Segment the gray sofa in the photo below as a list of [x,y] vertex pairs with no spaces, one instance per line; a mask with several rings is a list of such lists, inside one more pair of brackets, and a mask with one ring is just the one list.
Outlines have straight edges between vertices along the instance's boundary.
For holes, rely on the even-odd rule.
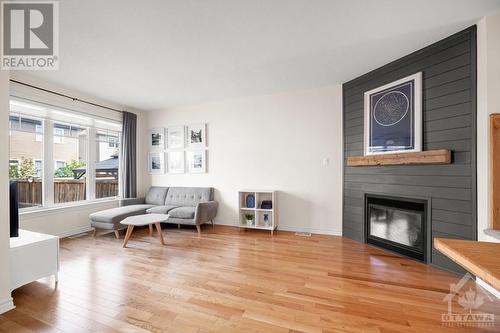
[[110,209],[97,212],[89,215],[91,226],[96,229],[114,230],[117,238],[119,238],[118,230],[126,228],[120,222],[127,217],[132,216],[150,213],[169,214],[170,216],[166,223],[171,223],[181,225],[194,225],[200,234],[200,226],[205,223],[211,222],[213,226],[213,220],[217,214],[218,204],[214,199],[214,192],[213,188],[198,187],[164,187],[152,186],[144,198],[124,199],[120,201],[120,207]]

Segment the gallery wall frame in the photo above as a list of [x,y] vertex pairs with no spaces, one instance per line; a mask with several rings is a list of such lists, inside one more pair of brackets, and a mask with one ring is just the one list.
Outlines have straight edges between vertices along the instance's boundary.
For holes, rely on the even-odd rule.
[[149,145],[150,150],[161,150],[165,149],[165,128],[161,127],[156,127],[158,128],[153,128],[149,129],[148,135],[148,139]]
[[187,125],[187,134],[186,138],[187,148],[192,149],[206,147],[206,123],[193,123],[195,124],[191,124]]
[[166,134],[167,140],[167,149],[171,150],[172,149],[184,149],[185,147],[186,136],[185,131],[185,126],[181,125],[177,126],[171,126],[167,127],[166,132],[168,133]]
[[149,174],[154,175],[164,174],[165,172],[165,152],[161,151],[157,151],[159,152],[149,152],[148,155],[148,170]]
[[171,151],[167,152],[167,173],[170,174],[181,174],[185,173],[185,154],[184,150],[180,150],[182,151]]
[[186,151],[187,169],[188,173],[198,174],[199,173],[206,173],[206,150],[204,149],[199,149],[195,150],[190,150]]

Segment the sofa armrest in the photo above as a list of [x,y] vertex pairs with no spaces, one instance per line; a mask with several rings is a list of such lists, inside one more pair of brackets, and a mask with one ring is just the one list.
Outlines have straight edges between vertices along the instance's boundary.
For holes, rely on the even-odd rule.
[[205,202],[202,202],[198,203],[196,207],[194,219],[197,226],[198,225],[211,221],[216,217],[218,208],[218,202],[216,201],[209,201]]
[[145,198],[123,198],[119,200],[119,205],[120,207],[125,206],[140,204],[144,204],[145,202]]

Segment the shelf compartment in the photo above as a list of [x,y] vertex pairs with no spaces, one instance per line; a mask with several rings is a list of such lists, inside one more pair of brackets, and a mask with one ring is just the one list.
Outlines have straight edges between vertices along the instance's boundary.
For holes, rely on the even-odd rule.
[[[272,212],[263,211],[261,210],[262,211],[257,211],[256,218],[256,224],[257,226],[266,228],[273,229],[273,216]],[[270,225],[266,226],[265,223],[265,218],[266,214]]]
[[257,193],[252,191],[242,191],[240,192],[239,193],[239,204],[240,208],[249,209],[254,209],[254,208],[246,206],[246,200],[247,196],[251,194],[254,195],[255,200],[255,204],[257,207]]
[[[257,216],[256,212],[254,208],[240,207],[239,216],[239,224],[247,227],[250,227],[254,226],[257,222]],[[245,214],[250,214],[254,216],[254,223],[253,225],[249,225],[247,226]],[[244,199],[245,201],[246,196],[244,196],[243,200]],[[245,192],[244,195],[245,195],[249,192]]]
[[272,202],[272,206],[274,209],[274,196],[272,192],[257,192],[256,195],[256,206],[257,210],[262,209],[261,206],[263,201],[270,201]]

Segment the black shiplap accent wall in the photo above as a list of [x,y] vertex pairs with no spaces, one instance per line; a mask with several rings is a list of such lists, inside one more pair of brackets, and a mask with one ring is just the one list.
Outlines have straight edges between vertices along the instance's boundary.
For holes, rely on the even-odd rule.
[[[364,217],[364,193],[371,193],[429,199],[430,205],[430,225],[432,238],[441,237],[477,240],[476,177],[476,25],[348,82],[343,85],[344,147],[344,184],[343,235],[361,242],[365,242]],[[364,114],[363,97],[364,92],[420,71],[423,73],[423,150],[451,148],[453,164],[447,165],[387,166],[373,167],[346,167],[346,157],[363,155],[363,118]],[[463,272],[460,268],[432,247],[430,262],[435,265],[456,272]]]

